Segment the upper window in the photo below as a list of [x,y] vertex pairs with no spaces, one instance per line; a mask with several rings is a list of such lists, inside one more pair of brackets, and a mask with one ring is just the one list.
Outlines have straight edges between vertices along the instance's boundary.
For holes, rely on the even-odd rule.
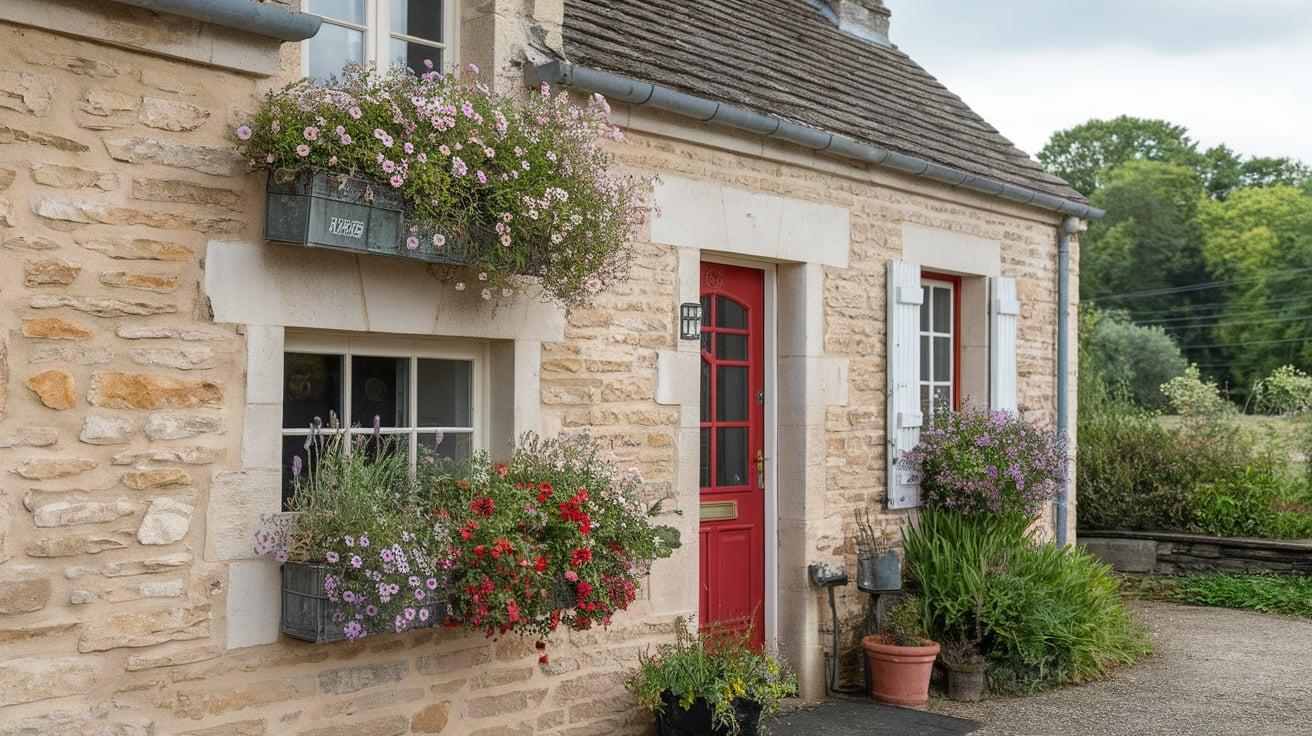
[[959,342],[960,278],[930,274],[922,274],[923,301],[921,305],[919,330],[920,350],[919,391],[922,413],[927,420],[936,413],[957,408],[959,399]]
[[425,60],[432,61],[434,69],[443,70],[455,62],[452,42],[455,37],[454,0],[306,0],[304,9],[321,17],[323,22],[317,35],[303,44],[303,72],[311,78],[321,80],[340,71],[344,64],[371,62],[381,68],[399,63],[421,73],[426,70]]
[[377,421],[380,433],[392,439],[394,451],[405,452],[412,465],[422,456],[455,459],[468,458],[475,450],[484,449],[484,346],[477,344],[379,338],[288,334],[284,356],[283,441],[284,507],[292,495],[292,464],[298,455],[307,462],[305,445],[312,424],[328,426],[333,415],[352,435],[371,434]]

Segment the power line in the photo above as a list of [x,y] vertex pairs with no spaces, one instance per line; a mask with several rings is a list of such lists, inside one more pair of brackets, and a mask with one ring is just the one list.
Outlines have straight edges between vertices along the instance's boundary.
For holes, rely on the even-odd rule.
[[1165,295],[1212,289],[1259,281],[1274,277],[1287,277],[1303,273],[1312,272],[1312,266],[1303,268],[1282,270],[1274,269],[1261,275],[1237,279],[1211,281],[1185,285],[1106,295],[1086,300],[1092,302],[1111,299],[1132,298]]
[[1274,344],[1296,342],[1312,342],[1312,338],[1306,337],[1251,341],[1247,341],[1232,343],[1225,343],[1206,345],[1196,345],[1182,346],[1181,350],[1207,349],[1233,347],[1239,347],[1251,345]]
[[[1187,321],[1202,318],[1214,318],[1223,315],[1225,306],[1244,306],[1243,300],[1236,300],[1202,305],[1177,305],[1165,307],[1160,310],[1147,310],[1145,314],[1150,314],[1206,307],[1215,307],[1206,311],[1210,313],[1147,319],[1131,319],[1136,324],[1151,324],[1169,322]],[[1264,299],[1261,307],[1254,307],[1234,313],[1235,315],[1248,313],[1269,311],[1269,305],[1284,304],[1291,302],[1312,301],[1312,293]]]
[[1312,320],[1312,314],[1300,314],[1288,317],[1269,318],[1242,320],[1234,320],[1223,318],[1213,322],[1181,325],[1152,325],[1168,331],[1181,330],[1226,327],[1237,325],[1255,325],[1281,323],[1302,320]]

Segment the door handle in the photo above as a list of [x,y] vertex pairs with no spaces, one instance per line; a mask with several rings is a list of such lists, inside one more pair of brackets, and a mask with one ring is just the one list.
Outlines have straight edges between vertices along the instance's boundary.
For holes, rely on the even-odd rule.
[[765,458],[762,449],[758,449],[755,456],[755,463],[757,475],[758,486],[761,490],[765,490]]

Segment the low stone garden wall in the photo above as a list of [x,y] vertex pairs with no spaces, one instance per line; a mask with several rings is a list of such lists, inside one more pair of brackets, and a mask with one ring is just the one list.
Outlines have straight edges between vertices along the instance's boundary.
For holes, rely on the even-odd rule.
[[1079,533],[1078,543],[1118,572],[1166,574],[1217,571],[1297,574],[1312,575],[1312,541],[1295,541],[1216,537],[1184,533],[1141,531],[1090,531]]

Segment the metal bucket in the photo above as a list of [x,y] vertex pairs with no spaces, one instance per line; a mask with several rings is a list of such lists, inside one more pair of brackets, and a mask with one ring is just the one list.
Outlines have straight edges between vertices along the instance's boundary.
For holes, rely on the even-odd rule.
[[895,552],[889,551],[877,556],[870,554],[858,554],[857,586],[862,592],[873,593],[895,591],[902,589],[901,570],[901,560]]

